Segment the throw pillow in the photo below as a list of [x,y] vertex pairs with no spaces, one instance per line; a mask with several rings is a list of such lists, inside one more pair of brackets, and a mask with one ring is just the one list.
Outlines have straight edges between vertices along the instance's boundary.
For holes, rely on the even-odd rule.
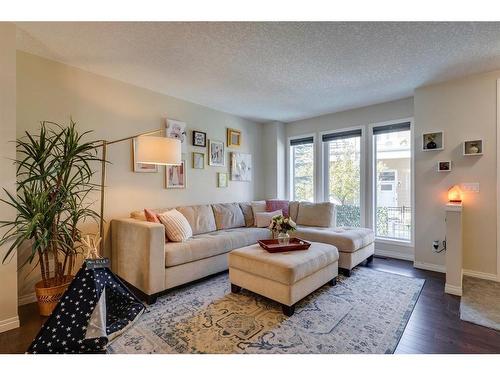
[[261,228],[265,228],[269,226],[271,222],[273,216],[279,215],[283,214],[282,210],[275,210],[277,211],[269,212],[257,212],[255,215],[256,227]]
[[158,215],[159,219],[164,226],[168,237],[170,241],[177,242],[183,242],[190,238],[193,234],[192,229],[187,220],[180,212],[175,209],[173,209]]
[[156,213],[149,209],[144,209],[144,213],[146,218],[146,221],[156,223],[160,223],[160,221]]
[[252,201],[251,203],[254,219],[254,227],[256,224],[256,213],[262,212],[266,212],[266,201],[264,200],[260,201]]
[[289,215],[289,201],[287,200],[283,200],[273,199],[271,200],[266,200],[266,211],[269,212],[275,211],[281,209],[283,213],[283,216],[288,217]]

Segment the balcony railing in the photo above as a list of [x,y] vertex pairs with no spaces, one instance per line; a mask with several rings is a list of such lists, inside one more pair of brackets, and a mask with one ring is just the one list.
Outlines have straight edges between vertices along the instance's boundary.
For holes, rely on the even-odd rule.
[[[412,208],[407,206],[402,206],[400,207],[377,207],[376,214],[376,221],[377,225],[376,232],[377,237],[381,237],[409,241],[411,240],[411,230]],[[342,205],[336,207],[337,217],[337,226],[348,226],[357,227],[361,226],[361,214],[360,207],[353,205]]]

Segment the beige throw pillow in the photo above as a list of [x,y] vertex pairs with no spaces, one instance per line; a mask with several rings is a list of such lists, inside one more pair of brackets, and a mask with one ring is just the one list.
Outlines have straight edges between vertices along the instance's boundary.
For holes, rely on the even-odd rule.
[[298,211],[297,220],[297,224],[306,226],[327,227],[334,227],[334,204],[330,203],[331,202],[318,203],[300,202]]
[[261,228],[265,228],[269,226],[273,216],[279,215],[283,215],[282,210],[275,210],[277,211],[269,212],[257,212],[255,215],[256,227]]
[[173,242],[183,242],[190,238],[193,234],[192,229],[187,220],[180,212],[175,209],[173,209],[158,215],[158,217],[165,228],[168,239]]
[[256,227],[256,214],[260,212],[266,212],[266,201],[264,200],[262,201],[252,201],[251,204],[252,209],[254,218],[254,224]]

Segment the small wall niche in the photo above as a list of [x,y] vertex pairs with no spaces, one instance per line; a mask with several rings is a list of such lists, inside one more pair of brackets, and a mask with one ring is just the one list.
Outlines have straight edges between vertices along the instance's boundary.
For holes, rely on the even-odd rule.
[[423,133],[422,136],[422,150],[425,151],[435,151],[444,150],[444,133],[441,131],[436,131],[434,132]]
[[483,142],[482,138],[477,140],[467,140],[463,142],[463,155],[466,156],[478,156],[483,155]]

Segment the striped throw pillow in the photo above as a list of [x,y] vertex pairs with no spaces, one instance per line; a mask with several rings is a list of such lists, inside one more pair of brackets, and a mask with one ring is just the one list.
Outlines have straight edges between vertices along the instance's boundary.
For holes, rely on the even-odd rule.
[[185,217],[180,212],[175,209],[173,209],[163,213],[158,214],[158,218],[165,228],[167,236],[171,242],[183,242],[190,238],[193,234],[192,229],[189,223]]

